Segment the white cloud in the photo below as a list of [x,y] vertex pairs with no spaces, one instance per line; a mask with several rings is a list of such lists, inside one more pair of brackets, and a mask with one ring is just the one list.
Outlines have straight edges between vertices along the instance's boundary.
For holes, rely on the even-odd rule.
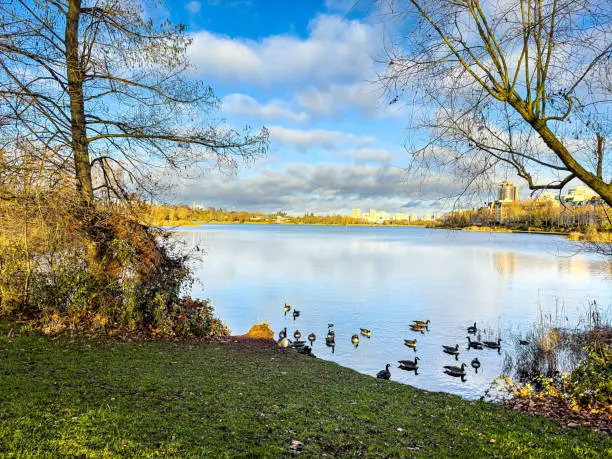
[[268,37],[258,41],[226,37],[203,31],[193,34],[193,42],[189,52],[197,73],[233,79],[242,82],[262,84],[309,82],[350,82],[367,79],[372,73],[373,57],[379,42],[376,38],[372,27],[355,20],[349,20],[333,15],[319,15],[309,23],[310,35],[305,39],[288,35],[277,35]]
[[353,134],[336,131],[316,129],[310,130],[291,129],[280,126],[270,126],[269,128],[271,139],[277,141],[294,146],[299,149],[304,150],[314,147],[322,147],[328,149],[350,146],[355,147],[361,147],[371,145],[374,141],[373,137],[360,136]]
[[394,117],[403,115],[405,106],[399,105],[389,105],[384,100],[384,94],[380,85],[372,82],[361,81],[353,84],[329,84],[322,89],[311,87],[297,93],[296,97],[298,104],[313,114],[327,116],[341,115],[349,111],[358,111],[362,114],[369,117],[379,116],[388,117]]
[[191,1],[185,5],[185,7],[190,13],[195,14],[199,13],[201,9],[201,3],[198,1]]
[[435,212],[442,204],[439,199],[441,195],[448,195],[461,191],[451,177],[445,177],[436,183],[428,186],[416,181],[408,179],[404,170],[394,167],[370,165],[326,163],[320,164],[290,163],[280,170],[266,169],[253,176],[245,177],[207,176],[192,182],[183,182],[176,191],[178,198],[184,202],[202,201],[207,205],[244,210],[278,211],[283,210],[293,213],[311,212],[326,213],[348,212],[355,207],[405,212]]
[[370,148],[361,148],[341,152],[341,156],[351,158],[358,164],[363,164],[370,163],[388,165],[392,163],[394,159],[394,154],[386,149]]
[[304,112],[296,112],[287,107],[286,104],[278,100],[273,100],[266,104],[261,104],[254,98],[245,94],[234,93],[224,97],[222,101],[223,112],[232,113],[258,117],[266,119],[283,118],[295,121],[302,122],[309,119],[309,115]]

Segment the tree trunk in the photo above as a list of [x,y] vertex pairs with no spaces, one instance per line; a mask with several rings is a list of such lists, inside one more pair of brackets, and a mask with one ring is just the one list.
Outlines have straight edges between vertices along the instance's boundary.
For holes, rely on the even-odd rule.
[[545,123],[541,121],[531,124],[547,145],[561,160],[568,169],[575,174],[577,178],[583,182],[598,194],[608,205],[612,206],[612,184],[605,183],[602,178],[589,172],[580,165],[569,152],[565,146],[558,139]]
[[68,91],[70,102],[72,145],[75,169],[76,187],[79,194],[85,203],[90,204],[93,200],[93,189],[87,139],[84,103],[83,90],[84,73],[79,57],[79,21],[81,9],[81,0],[70,0],[66,19],[65,38]]

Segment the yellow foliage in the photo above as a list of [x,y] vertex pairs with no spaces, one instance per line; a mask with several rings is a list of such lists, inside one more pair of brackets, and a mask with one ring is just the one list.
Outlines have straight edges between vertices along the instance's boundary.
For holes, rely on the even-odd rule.
[[274,339],[274,332],[270,328],[268,322],[262,322],[252,326],[250,330],[248,331],[247,336],[254,338],[261,339]]
[[559,342],[559,335],[557,329],[553,329],[548,332],[544,334],[541,338],[538,339],[538,345],[545,351],[550,351],[556,348]]

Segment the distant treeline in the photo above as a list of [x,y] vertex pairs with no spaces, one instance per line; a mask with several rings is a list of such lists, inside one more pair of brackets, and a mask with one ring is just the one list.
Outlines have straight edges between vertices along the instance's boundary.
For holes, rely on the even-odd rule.
[[[241,224],[251,223],[256,224],[310,224],[333,225],[366,225],[373,224],[366,219],[340,215],[331,215],[323,216],[312,213],[306,213],[302,216],[290,216],[284,212],[279,212],[267,214],[262,212],[234,211],[211,207],[205,208],[193,208],[186,205],[157,205],[151,204],[146,206],[146,212],[148,223],[161,226],[170,226],[203,223],[218,223]],[[425,226],[434,222],[400,220],[381,223],[381,225],[416,225]]]
[[497,209],[484,208],[469,210],[460,210],[448,213],[438,222],[438,226],[458,228],[464,228],[472,226],[504,227],[517,230],[550,231],[566,232],[573,231],[583,231],[590,227],[605,231],[610,231],[612,227],[612,210],[606,204],[577,206],[561,204],[557,201],[538,199],[529,199],[506,204]]

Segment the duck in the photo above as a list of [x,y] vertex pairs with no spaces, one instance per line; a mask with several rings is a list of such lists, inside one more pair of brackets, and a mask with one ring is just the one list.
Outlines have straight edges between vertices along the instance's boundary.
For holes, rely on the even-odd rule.
[[277,341],[277,345],[279,349],[279,350],[283,350],[284,353],[286,349],[291,343],[291,342],[288,338],[284,337]]
[[414,320],[413,323],[415,325],[421,327],[428,327],[430,321],[429,319],[425,321],[418,320]]
[[291,309],[290,304],[289,306],[286,302],[284,305],[284,310],[285,316]]
[[465,374],[465,370],[466,364],[462,362],[461,367],[446,365],[448,366],[444,366],[445,372],[446,372],[451,375],[456,376],[464,376]]
[[332,330],[328,330],[328,332],[326,336],[326,339],[329,339],[334,340],[335,338],[335,332]]
[[308,336],[308,340],[309,340],[311,347],[316,338],[316,337],[315,333],[311,333]]
[[293,309],[293,319],[295,320],[296,318],[300,316],[300,312],[301,311]]
[[471,362],[471,365],[475,370],[477,372],[481,365],[480,360],[479,362],[478,358],[474,358]]
[[501,347],[501,343],[502,339],[500,338],[498,338],[497,342],[493,341],[483,341],[483,345],[489,348],[494,349],[500,349]]
[[412,340],[408,339],[404,339],[404,344],[408,347],[415,349],[416,347],[417,340],[416,339]]
[[355,347],[358,347],[359,341],[359,336],[357,334],[353,334],[351,338],[351,342],[353,343]]
[[418,363],[419,357],[415,357],[415,360],[401,360],[397,362],[400,364],[399,368],[405,370],[415,370],[415,372],[418,368]]
[[477,331],[476,322],[474,322],[474,325],[467,328],[467,332],[471,334],[476,334]]
[[371,331],[368,329],[360,328],[360,333],[368,338],[371,338]]
[[299,330],[295,330],[294,334],[294,338],[297,340],[299,340],[301,337],[301,332]]
[[521,345],[526,346],[530,344],[530,342],[528,340],[520,339],[518,341],[520,346]]
[[389,370],[390,364],[386,364],[385,370],[382,370],[378,372],[376,376],[377,378],[382,379],[389,380],[391,376],[391,374]]
[[476,341],[472,341],[470,337],[468,335],[466,338],[468,341],[468,349],[472,348],[475,349],[483,349],[483,344],[480,342]]
[[334,324],[332,323],[328,323],[328,329],[335,327],[334,326]]

